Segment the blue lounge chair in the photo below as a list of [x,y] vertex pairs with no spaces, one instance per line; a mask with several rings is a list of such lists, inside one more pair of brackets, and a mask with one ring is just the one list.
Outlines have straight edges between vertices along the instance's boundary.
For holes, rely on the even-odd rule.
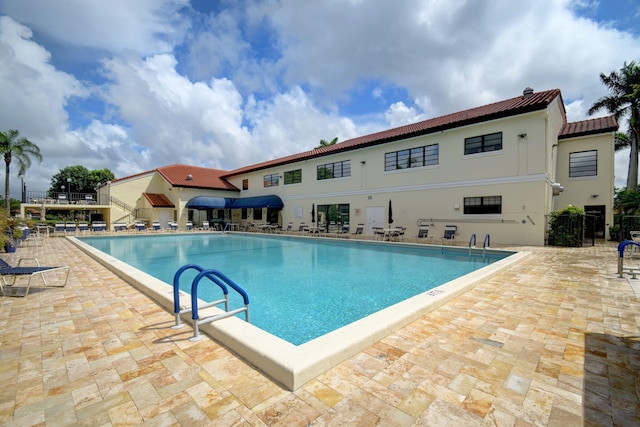
[[123,232],[127,230],[127,224],[123,223],[114,223],[113,226],[115,232]]
[[186,224],[186,228],[189,232],[190,231],[193,229],[193,225],[192,221],[187,221]]
[[[37,258],[23,258],[18,261],[18,266],[13,267],[0,258],[0,276],[2,276],[2,280],[0,280],[0,293],[4,296],[26,297],[30,289],[32,280],[35,276],[39,276],[46,287],[63,287],[67,284],[70,271],[69,266],[51,267],[41,266]],[[50,283],[46,280],[45,273],[53,272],[55,271],[64,271],[64,280],[60,279],[56,283],[62,282],[62,284],[54,284]],[[26,286],[15,286],[19,276],[28,276]],[[36,265],[23,266],[23,261],[31,262]]]
[[152,223],[152,227],[153,231],[159,231],[161,230],[161,226],[159,221],[153,221]]
[[106,222],[102,221],[96,221],[92,222],[92,231],[95,232],[105,232],[106,230]]

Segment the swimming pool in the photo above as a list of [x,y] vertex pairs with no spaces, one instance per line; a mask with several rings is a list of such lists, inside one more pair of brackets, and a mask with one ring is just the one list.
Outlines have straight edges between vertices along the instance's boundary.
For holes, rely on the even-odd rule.
[[[440,270],[450,272],[458,269],[456,261],[446,268],[425,267],[431,257],[445,252],[448,258],[465,260],[460,264],[467,264],[470,256],[467,248],[444,248],[410,244],[391,244],[379,242],[280,236],[261,236],[232,233],[226,235],[209,233],[190,233],[147,236],[69,238],[83,250],[172,312],[172,293],[170,284],[176,269],[187,263],[197,263],[206,268],[214,267],[222,271],[247,290],[251,299],[251,324],[237,318],[229,318],[200,328],[270,376],[292,390],[350,356],[380,340],[403,326],[472,288],[476,283],[517,261],[527,254],[489,250],[484,257],[481,251],[472,251],[472,264],[476,271],[466,274],[462,270],[451,273],[455,278],[429,291],[425,283],[428,277]],[[337,317],[345,326],[332,325],[327,333],[314,331],[315,338],[281,338],[256,326],[257,319],[268,314],[258,314],[263,291],[288,303],[273,311],[279,321],[296,325],[295,330],[307,330],[305,323],[330,323]],[[314,298],[330,305],[339,304],[347,294],[357,294],[365,300],[374,300],[369,315],[359,313],[362,299],[346,308],[309,308],[307,301]],[[372,284],[383,269],[392,273],[379,286],[400,302],[383,304],[370,296]],[[293,279],[295,296],[283,296],[278,287],[284,277]],[[321,320],[312,321],[305,318],[305,310],[322,312]],[[289,306],[301,309],[303,314],[282,314]],[[413,297],[397,294],[397,288],[409,287]],[[153,265],[147,274],[136,266],[146,263]],[[246,267],[253,262],[260,267],[254,271]],[[352,265],[356,270],[345,273],[345,265]],[[357,314],[354,321],[344,319],[353,312]],[[160,255],[156,261],[149,261],[157,250]],[[340,284],[334,292],[328,285],[333,283]],[[172,241],[182,241],[181,245],[173,246]],[[299,339],[302,343],[297,345],[290,342]],[[296,276],[301,270],[306,277]],[[487,266],[488,258],[495,262]],[[137,244],[143,242],[143,250]]]
[[[394,304],[440,285],[505,257],[510,253],[491,253],[484,256],[411,246],[376,245],[321,239],[306,240],[288,236],[281,237],[269,236],[218,234],[135,236],[114,239],[94,238],[80,238],[90,245],[171,285],[175,273],[180,266],[191,263],[221,271],[248,292],[251,302],[251,323],[297,346]],[[219,288],[209,282],[199,288],[198,297],[207,302],[219,299],[222,294]],[[186,274],[181,281],[181,290],[189,293],[194,274],[193,270],[191,275]],[[230,308],[242,307],[242,301],[237,294],[230,293]]]

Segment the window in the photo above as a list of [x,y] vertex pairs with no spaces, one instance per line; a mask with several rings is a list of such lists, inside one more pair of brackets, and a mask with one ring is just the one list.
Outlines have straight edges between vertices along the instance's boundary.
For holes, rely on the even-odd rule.
[[569,177],[574,177],[597,176],[597,153],[596,149],[591,151],[587,151],[570,153],[569,162]]
[[502,208],[502,196],[485,196],[481,197],[464,197],[464,214],[501,214]]
[[[317,218],[315,218],[318,223],[323,222],[331,226],[341,226],[342,224],[349,223],[350,204],[330,204],[328,205],[317,205]],[[329,231],[337,231],[333,229]]]
[[264,176],[263,180],[264,184],[264,187],[271,187],[278,186],[279,184],[279,176],[276,172],[276,174],[266,175]]
[[502,150],[502,132],[473,137],[465,139],[464,155],[486,152]]
[[248,179],[243,179],[242,182],[242,190],[248,190],[249,188],[249,183]]
[[284,174],[284,185],[295,184],[299,184],[302,182],[302,178],[301,169],[290,171],[285,171]]
[[351,171],[350,160],[338,162],[321,165],[317,165],[317,180],[322,180],[336,178],[346,177],[350,177]]
[[433,144],[431,145],[393,152],[387,153],[385,155],[385,171],[390,171],[394,170],[437,165],[439,164],[439,144]]

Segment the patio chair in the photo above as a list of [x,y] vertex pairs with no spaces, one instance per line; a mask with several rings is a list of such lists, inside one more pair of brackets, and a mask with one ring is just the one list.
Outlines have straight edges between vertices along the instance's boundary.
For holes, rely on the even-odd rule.
[[396,228],[397,232],[393,233],[393,237],[397,239],[399,241],[404,241],[404,235],[406,231],[406,227],[400,226],[396,226]]
[[290,232],[293,231],[293,223],[291,222],[290,221],[287,225],[286,229],[282,231]]
[[364,224],[358,223],[355,232],[351,234],[356,235],[362,235],[364,231]]
[[429,233],[430,225],[422,225],[421,223],[418,230],[418,234],[414,237],[416,237],[416,241],[419,242],[424,239],[429,239],[430,241],[432,236],[429,235]]
[[173,221],[169,221],[168,224],[170,228],[172,231],[176,231],[178,230],[178,226],[177,222]]
[[141,232],[146,230],[146,224],[143,222],[137,221],[139,222],[135,222],[134,226],[136,230],[137,231]]
[[457,234],[457,226],[455,225],[445,225],[444,234],[443,232],[442,239],[442,243],[445,244],[445,242],[449,242],[451,244],[455,243],[454,242],[455,237]]
[[193,229],[193,225],[192,221],[187,221],[186,223],[186,227],[187,231],[191,231]]
[[385,236],[384,229],[381,227],[377,227],[373,226],[372,229],[374,236],[376,240],[384,240]]
[[152,230],[155,231],[159,231],[161,230],[161,226],[159,221],[153,221],[152,224]]
[[89,230],[89,226],[87,222],[86,221],[82,221],[78,223],[78,231],[84,234],[85,233]]
[[[63,287],[67,284],[70,271],[69,266],[51,267],[41,266],[37,258],[20,258],[17,266],[13,267],[0,258],[0,276],[2,276],[2,280],[0,280],[0,293],[4,296],[27,297],[34,277],[39,276],[43,283],[47,287]],[[55,284],[46,280],[45,273],[64,272],[64,280],[60,277],[56,276]],[[17,284],[18,276],[28,276],[26,286],[14,286]],[[23,266],[23,261],[30,261],[36,265]]]

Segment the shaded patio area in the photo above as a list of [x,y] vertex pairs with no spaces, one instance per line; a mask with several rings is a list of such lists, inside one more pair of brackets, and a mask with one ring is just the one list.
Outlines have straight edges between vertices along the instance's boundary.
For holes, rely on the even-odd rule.
[[0,299],[0,423],[7,426],[42,425],[248,425],[267,426],[344,425],[463,425],[467,426],[628,425],[640,423],[638,387],[640,360],[640,300],[632,288],[640,281],[617,278],[616,244],[609,242],[582,248],[506,248],[532,251],[527,258],[314,379],[293,392],[287,391],[211,339],[190,343],[191,327],[172,330],[173,316],[62,238],[47,238],[42,246],[21,248],[14,254],[1,255],[13,265],[19,257],[36,256],[45,265],[70,265],[73,272],[65,288],[32,289],[28,297]]

